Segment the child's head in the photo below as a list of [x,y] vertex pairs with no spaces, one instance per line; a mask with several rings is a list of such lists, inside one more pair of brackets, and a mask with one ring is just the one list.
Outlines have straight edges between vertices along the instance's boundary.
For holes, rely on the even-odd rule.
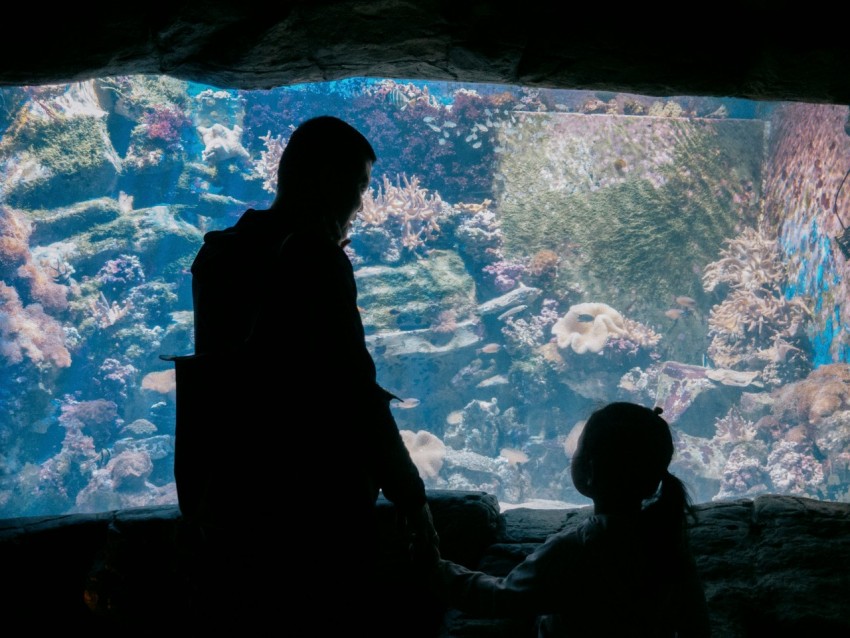
[[653,410],[630,402],[614,402],[594,412],[584,426],[571,467],[573,483],[579,492],[595,501],[616,502],[635,505],[654,495],[666,473],[673,454],[674,447],[669,426],[660,415],[660,407]]

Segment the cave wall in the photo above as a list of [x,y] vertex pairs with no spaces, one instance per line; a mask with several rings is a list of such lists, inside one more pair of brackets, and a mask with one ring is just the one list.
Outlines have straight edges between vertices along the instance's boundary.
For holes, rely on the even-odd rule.
[[111,3],[90,12],[79,5],[21,6],[0,43],[0,86],[64,83],[106,75],[163,74],[226,88],[257,89],[359,76],[519,84],[555,88],[621,91],[650,95],[697,95],[840,104],[850,103],[850,49],[844,36],[833,37],[830,25],[842,25],[848,7],[834,8],[828,13],[806,12],[789,0],[767,3],[747,0],[730,7],[688,7],[669,1],[608,5],[536,1],[522,3],[434,0],[407,2],[400,0],[310,0],[261,4],[190,0],[185,2]]

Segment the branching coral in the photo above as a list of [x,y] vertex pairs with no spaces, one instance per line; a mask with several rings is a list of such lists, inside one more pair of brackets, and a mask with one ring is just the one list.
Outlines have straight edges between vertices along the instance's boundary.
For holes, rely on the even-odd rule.
[[376,195],[370,190],[364,194],[362,211],[358,219],[358,227],[368,232],[370,228],[380,228],[391,233],[406,251],[414,252],[437,238],[441,229],[437,220],[451,209],[446,206],[438,193],[429,196],[428,189],[421,188],[419,178],[415,176],[409,178],[404,174],[399,176],[394,185],[386,175],[383,175],[383,186],[378,188]]
[[722,250],[720,259],[707,265],[703,275],[704,289],[708,292],[714,291],[720,284],[725,283],[737,290],[758,290],[763,288],[774,289],[783,282],[786,276],[785,268],[781,259],[777,242],[754,228],[747,228],[737,237],[727,240],[727,246]]
[[706,291],[711,292],[726,286],[729,291],[725,299],[711,309],[709,320],[709,335],[713,338],[707,352],[719,367],[734,368],[745,364],[763,369],[770,365],[773,371],[763,380],[781,382],[775,373],[779,365],[794,359],[805,359],[804,350],[794,344],[799,341],[804,321],[811,313],[805,300],[798,297],[787,299],[783,292],[787,277],[777,242],[756,229],[747,228],[738,237],[728,240],[720,259],[708,265],[704,271],[703,284]]
[[254,164],[254,173],[262,179],[262,185],[264,191],[274,194],[277,188],[279,162],[285,147],[282,135],[273,136],[269,130],[265,136],[260,136],[265,148],[260,151],[260,157]]
[[754,439],[756,434],[755,424],[751,421],[743,417],[737,409],[731,409],[724,417],[716,419],[715,424],[716,430],[713,440],[722,444],[736,444],[742,441],[750,441]]
[[500,292],[505,292],[514,289],[521,281],[527,273],[527,267],[524,261],[510,260],[498,260],[483,267],[482,272],[488,275],[492,278],[495,289]]
[[89,302],[92,315],[95,319],[96,325],[103,329],[108,328],[112,326],[122,319],[127,316],[131,308],[130,301],[122,305],[115,301],[110,304],[101,291],[97,299],[91,298]]
[[16,278],[28,284],[29,300],[38,303],[48,310],[64,310],[68,304],[67,299],[68,287],[55,281],[59,274],[59,266],[55,269],[33,256],[29,245],[29,241],[33,228],[32,223],[21,213],[9,207],[0,206],[0,279],[11,281]]

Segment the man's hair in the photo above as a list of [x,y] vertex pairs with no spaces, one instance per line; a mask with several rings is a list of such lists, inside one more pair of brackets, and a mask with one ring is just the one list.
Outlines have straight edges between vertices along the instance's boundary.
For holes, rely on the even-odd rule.
[[375,162],[377,158],[373,148],[365,136],[351,125],[336,117],[323,115],[305,121],[293,132],[281,156],[278,168],[278,192],[292,191],[299,192],[314,191],[326,187],[335,180],[346,180],[354,178],[361,172],[365,161]]

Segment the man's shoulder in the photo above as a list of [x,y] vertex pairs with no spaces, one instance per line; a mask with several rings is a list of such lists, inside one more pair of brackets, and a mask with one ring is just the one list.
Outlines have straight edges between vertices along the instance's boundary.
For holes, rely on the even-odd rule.
[[248,209],[236,223],[226,228],[208,231],[204,236],[204,240],[196,255],[195,263],[202,262],[206,260],[229,259],[236,259],[243,260],[246,255],[250,258],[255,257],[262,251],[262,247],[269,243],[273,234],[269,227],[268,219],[253,209]]

